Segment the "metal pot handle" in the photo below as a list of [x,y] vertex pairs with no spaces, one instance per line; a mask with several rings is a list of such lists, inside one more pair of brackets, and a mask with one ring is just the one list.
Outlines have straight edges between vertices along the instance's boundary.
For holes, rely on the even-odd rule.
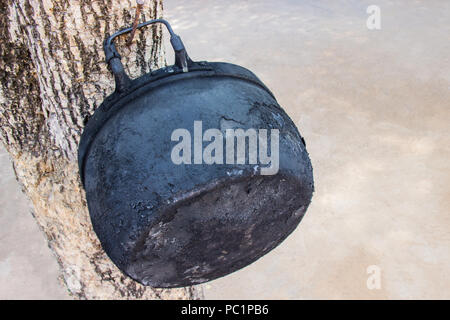
[[[115,47],[113,40],[119,36],[130,32],[134,29],[130,27],[121,30],[108,37],[104,43],[105,60],[114,76],[116,84],[116,91],[120,92],[125,91],[130,84],[131,80],[125,71],[123,65],[120,60],[121,58]],[[172,46],[175,52],[175,65],[180,68],[184,72],[188,72],[188,69],[192,62],[188,55],[180,37],[174,33],[169,23],[163,19],[154,19],[142,23],[137,26],[138,29],[151,24],[158,23],[164,24],[167,28],[171,37],[170,40]]]

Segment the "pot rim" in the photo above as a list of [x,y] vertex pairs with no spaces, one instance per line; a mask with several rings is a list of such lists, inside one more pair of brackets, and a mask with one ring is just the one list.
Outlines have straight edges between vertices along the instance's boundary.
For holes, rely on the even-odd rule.
[[188,72],[183,72],[183,70],[175,65],[164,67],[153,71],[131,81],[130,86],[124,91],[119,92],[115,91],[108,96],[104,100],[89,119],[83,130],[78,147],[78,163],[81,180],[84,188],[84,168],[87,154],[97,134],[108,121],[112,117],[138,95],[146,94],[147,92],[163,85],[177,81],[189,80],[194,78],[213,77],[225,77],[238,79],[244,81],[249,82],[262,88],[276,100],[273,94],[262,82],[258,77],[249,70],[241,66],[224,62],[214,62],[200,61],[198,62],[193,62]]

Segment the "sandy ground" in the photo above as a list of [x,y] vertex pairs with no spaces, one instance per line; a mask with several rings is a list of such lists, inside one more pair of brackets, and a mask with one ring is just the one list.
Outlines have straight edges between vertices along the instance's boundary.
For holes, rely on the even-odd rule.
[[30,205],[27,198],[22,192],[15,178],[12,166],[7,153],[1,145],[0,152],[0,299],[62,299],[69,298],[67,291],[59,282],[58,278],[59,274],[56,260],[47,246],[43,234],[39,229],[31,214]]
[[[411,299],[450,298],[450,36],[450,1],[356,1],[178,1],[166,0],[165,15],[182,38],[193,60],[227,61],[245,66],[255,72],[275,94],[279,102],[297,124],[307,143],[314,168],[316,191],[307,215],[294,233],[279,247],[247,268],[205,285],[205,297],[211,299],[243,299],[258,298],[289,299],[368,298]],[[31,215],[15,181],[6,154],[0,154],[1,165],[0,220],[0,298],[66,298],[66,293],[57,283],[57,267]],[[381,30],[368,30],[366,9],[371,3],[381,7]],[[370,290],[367,285],[369,266],[380,271],[380,288]]]

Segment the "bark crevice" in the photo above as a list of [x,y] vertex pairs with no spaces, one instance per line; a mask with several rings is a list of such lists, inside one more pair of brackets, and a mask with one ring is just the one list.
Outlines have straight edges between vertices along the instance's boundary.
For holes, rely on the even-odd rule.
[[[33,204],[33,214],[61,268],[61,277],[73,296],[82,299],[171,299],[200,298],[201,292],[193,287],[167,290],[144,287],[122,274],[105,254],[92,228],[87,209],[84,192],[81,186],[76,160],[78,143],[84,125],[104,98],[114,90],[114,82],[104,63],[103,42],[107,34],[132,23],[135,1],[104,1],[82,0],[77,1],[43,0],[31,1],[21,0],[0,2],[0,68],[0,132],[3,144],[9,153],[19,182]],[[162,26],[154,26],[137,36],[122,60],[131,77],[136,77],[165,63],[161,42],[162,36]],[[162,0],[147,1],[141,20],[162,17]],[[123,48],[127,38],[118,40],[117,46]]]

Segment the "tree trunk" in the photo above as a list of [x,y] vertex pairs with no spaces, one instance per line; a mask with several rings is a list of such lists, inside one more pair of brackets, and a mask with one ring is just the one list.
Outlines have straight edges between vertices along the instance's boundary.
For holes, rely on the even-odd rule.
[[[200,289],[188,288],[165,290],[145,287],[135,282],[120,272],[105,254],[91,226],[84,193],[80,183],[76,159],[78,142],[85,123],[104,98],[114,90],[114,81],[105,64],[102,44],[106,35],[132,23],[136,1],[126,0],[61,0],[7,0],[1,2],[0,22],[0,116],[2,140],[11,157],[18,180],[34,206],[33,214],[44,234],[61,267],[62,279],[73,296],[80,299],[135,298],[149,299],[160,298],[199,298]],[[136,77],[165,63],[161,46],[162,30],[159,25],[136,35],[135,40],[128,53],[123,49],[126,37],[117,42],[117,47],[122,49],[123,62],[131,77]],[[142,11],[141,21],[162,16],[162,0],[148,0]]]

